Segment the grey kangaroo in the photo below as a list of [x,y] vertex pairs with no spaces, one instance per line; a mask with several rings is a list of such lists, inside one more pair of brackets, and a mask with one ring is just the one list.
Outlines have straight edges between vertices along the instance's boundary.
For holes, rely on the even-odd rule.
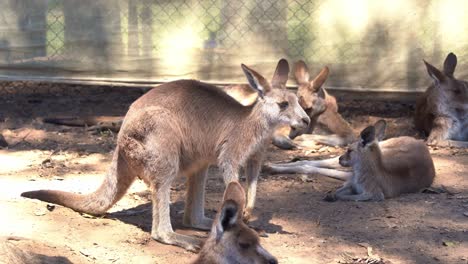
[[[338,158],[315,161],[305,161],[267,166],[268,171],[275,173],[316,173],[346,181],[344,185],[336,191],[335,195],[328,196],[326,200],[351,200],[355,201],[380,200],[398,196],[403,193],[416,192],[431,185],[435,176],[435,168],[427,146],[420,140],[405,136],[380,141],[384,138],[386,125],[385,120],[380,120],[373,126],[369,126],[362,131],[359,140],[349,146],[347,152]],[[339,165],[346,167],[352,167],[352,172],[335,170]]]
[[468,82],[459,80],[454,77],[454,73],[457,63],[457,58],[455,54],[449,53],[445,60],[442,72],[424,60],[429,76],[433,79],[433,83],[418,100],[416,106],[415,118],[414,119],[416,128],[428,136],[427,142],[432,145],[447,145],[459,147],[468,147]]
[[242,212],[245,205],[245,194],[243,188],[239,183],[234,181],[227,186],[224,196],[222,205],[217,215],[212,227],[211,232],[207,240],[193,264],[249,264],[253,263],[264,264],[278,264],[277,260],[266,250],[259,244],[259,238],[256,232],[248,227],[242,220]]
[[[175,178],[180,175],[187,177],[187,191],[183,223],[187,226],[202,229],[210,229],[212,221],[204,216],[204,194],[208,167],[216,163],[222,172],[225,184],[239,179],[239,168],[245,165],[247,173],[248,198],[246,211],[250,212],[254,206],[258,173],[261,167],[263,148],[278,124],[287,124],[298,129],[303,129],[308,126],[310,120],[298,103],[296,95],[284,89],[273,88],[259,73],[242,64],[242,68],[252,89],[259,93],[256,102],[250,106],[243,106],[220,89],[212,85],[193,80],[179,80],[160,85],[147,93],[133,103],[126,115],[119,133],[110,169],[102,184],[95,192],[85,195],[53,190],[41,190],[22,193],[24,197],[33,198],[65,206],[77,211],[97,215],[104,213],[123,196],[136,177],[145,181],[152,193],[153,214],[151,236],[157,241],[182,247],[189,250],[196,250],[200,245],[200,240],[193,237],[175,233],[171,225],[169,210],[170,200],[170,188]],[[287,62],[283,59],[277,65],[281,68],[287,66]]]

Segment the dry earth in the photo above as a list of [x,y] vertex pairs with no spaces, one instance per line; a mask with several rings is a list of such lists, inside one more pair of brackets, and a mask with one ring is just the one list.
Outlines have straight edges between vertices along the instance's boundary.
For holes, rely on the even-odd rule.
[[[0,131],[11,147],[0,150],[0,236],[12,236],[26,238],[7,242],[46,258],[44,263],[139,263],[187,263],[196,256],[179,248],[158,243],[150,239],[151,207],[146,186],[140,181],[135,182],[125,197],[114,206],[106,216],[98,218],[80,214],[60,206],[48,206],[43,202],[21,198],[19,194],[24,191],[42,188],[53,188],[78,192],[90,192],[99,185],[109,166],[115,135],[108,131],[93,133],[85,129],[44,124],[40,121],[40,117],[60,115],[123,115],[133,100],[142,94],[142,90],[133,88],[86,87],[75,85],[29,84],[2,91],[0,102]],[[436,193],[423,193],[407,195],[382,202],[326,202],[321,200],[327,192],[340,186],[341,182],[318,175],[261,175],[255,217],[251,223],[261,234],[263,245],[283,263],[468,263],[468,149],[432,148],[431,152],[435,161],[437,176],[434,186]],[[384,118],[389,124],[389,136],[416,135],[412,127],[411,115],[414,110],[412,103],[340,99],[341,111],[354,127],[360,129],[380,118]],[[309,150],[282,151],[270,146],[268,162],[285,161],[295,158],[319,159],[339,155],[344,149],[318,146]],[[206,232],[187,230],[181,227],[185,188],[183,178],[173,185],[171,213],[176,231],[203,237],[207,236]],[[212,168],[207,189],[207,214],[213,216],[221,198],[224,186],[217,170]]]

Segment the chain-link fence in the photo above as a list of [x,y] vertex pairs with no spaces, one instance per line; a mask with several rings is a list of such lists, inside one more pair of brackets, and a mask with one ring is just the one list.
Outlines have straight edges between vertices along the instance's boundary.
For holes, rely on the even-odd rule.
[[180,78],[193,78],[224,83],[244,81],[239,65],[245,62],[270,77],[279,58],[285,57],[291,62],[302,59],[309,63],[313,75],[326,64],[331,68],[331,75],[327,85],[335,88],[403,91],[423,90],[428,81],[421,59],[429,60],[439,67],[448,52],[452,51],[459,55],[460,67],[458,76],[468,77],[468,68],[462,64],[468,57],[468,23],[463,23],[468,4],[464,1],[374,0],[320,0],[316,1],[294,0],[231,0],[121,0],[117,1],[103,0],[21,0],[0,2],[0,77],[4,79],[41,79],[45,80],[60,79],[80,81],[148,82],[163,81]]

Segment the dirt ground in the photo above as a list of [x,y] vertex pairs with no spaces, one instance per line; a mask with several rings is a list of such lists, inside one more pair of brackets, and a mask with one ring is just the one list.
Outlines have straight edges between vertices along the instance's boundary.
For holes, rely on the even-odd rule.
[[[39,119],[43,117],[61,115],[123,115],[130,103],[143,93],[142,89],[131,88],[87,87],[67,85],[28,84],[2,90],[0,97],[0,131],[11,147],[0,150],[0,235],[22,237],[26,240],[13,241],[21,247],[50,258],[48,263],[60,259],[57,263],[153,263],[188,263],[196,255],[176,247],[160,244],[150,239],[151,207],[146,186],[140,181],[135,182],[122,200],[117,203],[104,218],[96,218],[80,214],[60,206],[53,207],[39,201],[21,198],[20,192],[42,188],[49,188],[81,192],[93,191],[101,182],[109,165],[116,135],[108,131],[94,133],[82,128],[44,124]],[[326,202],[321,200],[327,192],[340,186],[341,182],[318,175],[269,175],[262,173],[258,189],[258,197],[254,220],[249,224],[258,230],[262,237],[262,244],[283,263],[468,263],[468,149],[431,148],[437,172],[435,192],[406,195],[381,202]],[[389,136],[416,135],[412,127],[413,104],[409,102],[340,99],[340,107],[344,116],[355,128],[359,129],[383,117],[389,124]],[[267,162],[286,161],[294,158],[321,159],[338,155],[345,151],[341,148],[323,147],[294,151],[283,151],[270,146]],[[181,226],[185,189],[184,180],[180,179],[173,186],[171,211],[174,227],[179,232],[206,238],[207,232],[188,230]],[[219,172],[214,168],[210,173],[207,190],[207,215],[214,216],[224,188]]]

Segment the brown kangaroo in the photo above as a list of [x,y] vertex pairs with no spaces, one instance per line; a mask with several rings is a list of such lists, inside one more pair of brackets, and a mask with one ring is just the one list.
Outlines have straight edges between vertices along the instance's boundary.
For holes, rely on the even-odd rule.
[[24,197],[33,198],[62,205],[77,211],[97,215],[105,213],[113,204],[120,200],[136,177],[146,181],[152,192],[153,216],[151,235],[157,241],[182,247],[192,251],[200,247],[200,241],[192,237],[176,233],[172,229],[169,212],[170,196],[170,188],[175,178],[181,174],[187,177],[187,192],[183,224],[194,228],[209,229],[213,221],[204,216],[204,195],[207,170],[210,165],[217,164],[222,172],[225,184],[237,180],[240,167],[246,165],[248,192],[247,212],[250,212],[254,206],[258,174],[261,167],[263,148],[277,125],[287,124],[298,129],[304,129],[311,121],[298,103],[296,95],[284,89],[273,88],[259,73],[242,64],[242,68],[250,85],[259,95],[257,101],[252,106],[244,106],[213,85],[193,80],[181,80],[163,84],[153,89],[134,102],[127,113],[117,138],[117,144],[109,172],[100,187],[93,193],[85,195],[53,190],[41,190],[22,193]]
[[386,125],[385,121],[381,120],[374,125],[366,128],[361,132],[359,141],[354,143],[349,147],[347,152],[338,159],[342,166],[351,166],[353,169],[353,176],[340,188],[336,191],[335,196],[337,200],[366,201],[370,200],[379,201],[389,198],[396,197],[404,193],[414,193],[430,186],[434,180],[435,174],[435,170],[432,158],[426,145],[421,140],[417,140],[411,137],[402,137],[392,138],[385,141],[380,145],[378,141],[383,139]]
[[[403,193],[416,192],[431,185],[435,176],[434,165],[427,146],[420,140],[409,137],[399,137],[381,141],[384,137],[386,125],[385,120],[379,120],[374,126],[370,126],[363,130],[358,141],[350,145],[347,152],[338,158],[314,161],[300,161],[291,163],[270,165],[265,168],[272,173],[316,173],[346,181],[343,187],[339,188],[334,195],[328,195],[325,199],[329,201],[340,200],[351,200],[355,201],[380,200],[397,196]],[[347,167],[352,167],[352,172],[335,170],[340,166]]]
[[[61,254],[63,249],[57,248],[57,247],[21,237],[8,236],[6,237],[0,237],[0,264],[68,264],[74,263],[67,258],[59,255]],[[38,253],[44,248],[54,249],[54,254],[51,256]]]
[[[343,146],[355,141],[355,132],[349,124],[343,118],[338,112],[338,106],[335,98],[329,94],[323,86],[324,83],[328,77],[329,71],[328,67],[324,67],[318,75],[312,80],[310,80],[309,70],[305,62],[301,60],[295,63],[295,77],[298,84],[297,94],[299,102],[312,121],[306,131],[300,131],[294,130],[281,132],[275,137],[274,144],[280,148],[285,149],[295,149],[298,145],[291,140],[304,133],[301,140],[312,140],[326,145],[337,146]],[[332,135],[304,135],[312,133],[317,125],[324,129]]]
[[103,129],[108,129],[114,132],[119,132],[123,121],[124,116],[90,116],[86,117],[62,117],[44,118],[42,121],[46,123],[61,125],[87,127],[88,130]]
[[457,58],[455,54],[449,53],[445,60],[442,72],[430,64],[424,61],[428,72],[433,81],[433,83],[418,100],[416,104],[416,110],[414,119],[416,128],[428,137],[427,142],[432,145],[447,145],[461,147],[468,147],[468,116],[468,82],[459,80],[454,77],[454,73],[457,63]]
[[245,194],[241,185],[237,182],[233,180],[227,187],[224,194],[223,202],[214,222],[209,236],[199,254],[193,264],[248,264],[253,263],[278,264],[277,260],[266,250],[260,245],[258,236],[256,232],[248,227],[242,220],[242,212],[245,205]]

